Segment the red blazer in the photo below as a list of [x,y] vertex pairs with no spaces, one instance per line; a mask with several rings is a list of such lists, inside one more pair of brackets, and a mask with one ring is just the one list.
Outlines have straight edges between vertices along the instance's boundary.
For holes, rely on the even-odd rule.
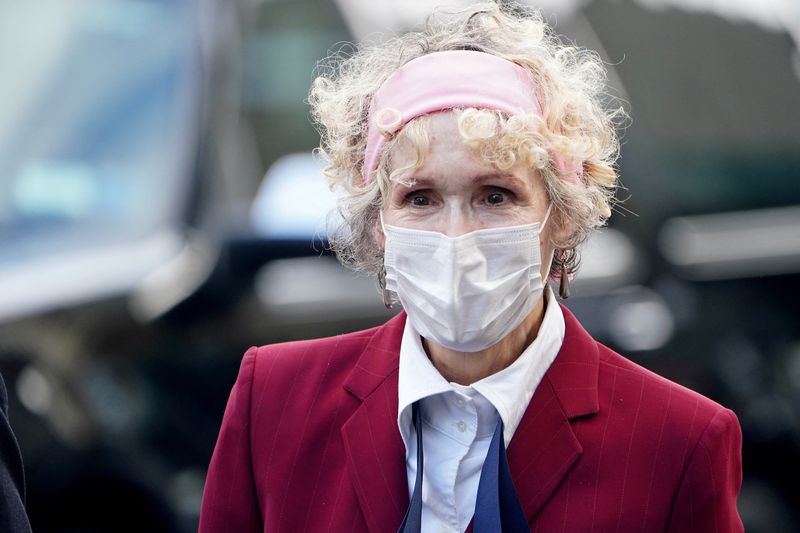
[[[741,431],[734,413],[698,394],[645,370],[592,339],[567,309],[563,307],[566,330],[563,346],[539,385],[507,450],[512,476],[532,532],[727,532],[744,530],[735,505],[741,482]],[[398,357],[405,317],[402,313],[381,327],[336,337],[251,348],[245,355],[228,403],[206,481],[200,520],[200,533],[299,532],[351,532],[396,533],[409,500],[404,447],[397,427]]]

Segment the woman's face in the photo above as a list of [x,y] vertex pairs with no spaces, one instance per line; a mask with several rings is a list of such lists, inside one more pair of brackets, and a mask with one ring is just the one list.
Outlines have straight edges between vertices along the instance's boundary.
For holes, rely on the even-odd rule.
[[[392,183],[388,196],[384,201],[383,218],[385,224],[409,228],[440,232],[451,238],[480,229],[521,225],[542,221],[550,203],[538,172],[516,167],[508,171],[500,171],[491,164],[480,160],[463,143],[457,128],[456,116],[451,112],[443,112],[430,116],[430,147],[422,167],[403,176],[403,180],[414,184],[410,187],[396,182]],[[413,164],[417,159],[412,143],[402,141],[394,148],[393,165],[399,168]],[[553,248],[549,243],[551,220],[539,234],[543,262],[542,277],[547,280]],[[379,226],[376,232],[379,245],[383,248],[383,233]]]

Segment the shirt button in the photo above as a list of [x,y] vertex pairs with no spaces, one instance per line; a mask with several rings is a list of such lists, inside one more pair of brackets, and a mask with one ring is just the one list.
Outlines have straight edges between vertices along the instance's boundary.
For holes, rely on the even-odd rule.
[[460,421],[455,425],[457,425],[457,429],[462,433],[466,431],[467,427],[466,423],[464,421]]
[[465,404],[465,402],[463,398],[459,397],[456,399],[456,403],[459,407],[463,407]]
[[439,529],[439,533],[450,533],[453,531],[448,526],[444,524],[440,524]]

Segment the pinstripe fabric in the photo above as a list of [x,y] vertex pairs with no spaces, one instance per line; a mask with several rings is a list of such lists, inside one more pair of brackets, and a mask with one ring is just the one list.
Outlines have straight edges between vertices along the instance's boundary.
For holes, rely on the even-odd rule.
[[[532,532],[742,531],[735,504],[741,482],[741,434],[735,415],[712,401],[641,368],[593,340],[564,307],[566,333],[562,349],[537,389],[508,448],[508,458],[515,485]],[[331,338],[251,348],[245,355],[225,413],[206,482],[201,515],[200,532],[395,532],[408,504],[404,449],[396,424],[398,352],[405,319],[403,313],[379,328]]]

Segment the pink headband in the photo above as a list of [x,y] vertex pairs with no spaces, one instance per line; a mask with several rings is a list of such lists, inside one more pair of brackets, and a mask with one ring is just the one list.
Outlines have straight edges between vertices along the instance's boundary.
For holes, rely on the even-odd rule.
[[[541,117],[542,109],[536,95],[538,89],[528,71],[515,63],[491,54],[475,51],[455,50],[427,54],[410,61],[398,69],[383,83],[374,96],[370,110],[365,161],[363,173],[366,184],[374,180],[374,172],[378,166],[381,152],[385,142],[411,120],[425,114],[456,108],[473,108],[496,109],[511,115],[533,112]],[[554,165],[563,176],[577,184],[582,166],[580,162],[567,162],[551,153]]]

